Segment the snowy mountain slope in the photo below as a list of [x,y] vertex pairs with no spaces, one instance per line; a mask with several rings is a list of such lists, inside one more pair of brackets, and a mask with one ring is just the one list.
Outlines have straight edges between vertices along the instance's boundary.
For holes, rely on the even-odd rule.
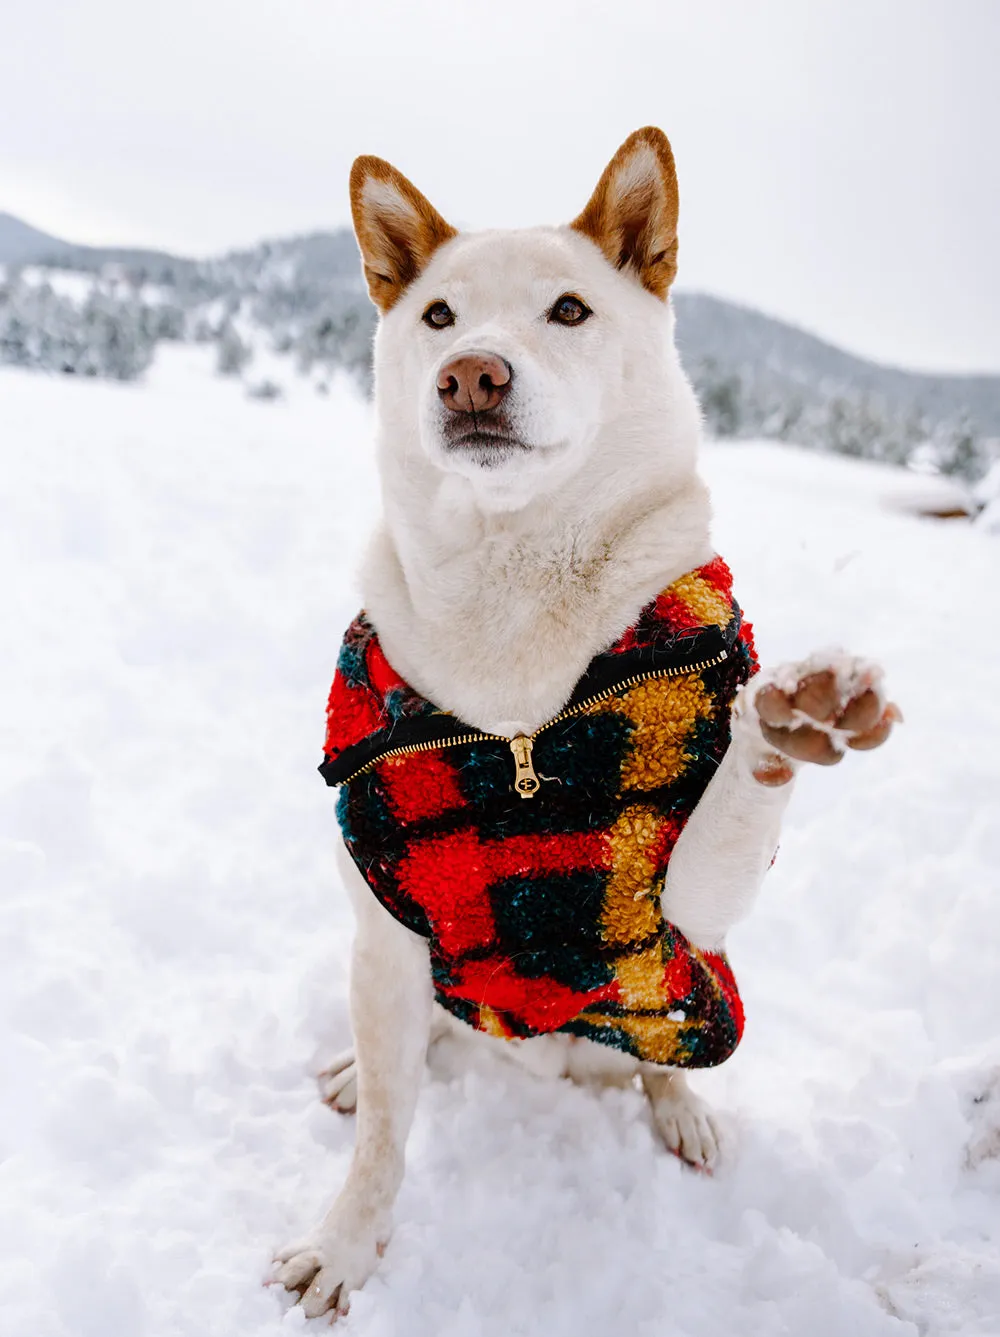
[[35,228],[9,213],[0,212],[0,265],[17,265],[55,258],[71,249],[72,245]]
[[160,251],[143,248],[109,246],[105,247],[90,246],[55,237],[8,213],[0,212],[0,265],[18,266],[28,264],[54,264],[84,272],[97,270],[108,264],[153,264],[167,262],[178,267],[193,266],[196,262]]
[[952,375],[917,373],[875,363],[845,351],[800,328],[738,304],[702,294],[682,292],[675,295],[679,342],[687,364],[693,366],[709,358],[721,359],[727,367],[741,370],[744,376],[759,378],[774,397],[816,397],[823,388],[840,387],[845,391],[879,400],[894,412],[904,414],[920,410],[933,420],[968,416],[992,434],[1000,435],[1000,377],[993,375]]
[[[0,561],[0,620],[7,633],[0,665],[0,1313],[17,1337],[257,1337],[307,1329],[285,1296],[261,1287],[272,1247],[309,1225],[343,1179],[353,1124],[319,1105],[310,1072],[347,1038],[345,979],[351,919],[333,870],[333,800],[317,775],[326,694],[342,629],[359,603],[351,574],[376,504],[367,409],[342,385],[325,400],[292,383],[286,401],[258,407],[211,373],[204,351],[177,347],[154,363],[147,387],[46,379],[0,368]],[[711,446],[704,465],[715,492],[718,536],[767,659],[839,640],[884,659],[907,721],[890,748],[805,777],[758,909],[729,944],[748,1008],[748,1034],[734,1060],[698,1084],[728,1115],[728,1163],[711,1181],[688,1172],[656,1146],[640,1095],[544,1083],[491,1057],[466,1070],[445,1054],[423,1088],[394,1239],[342,1330],[367,1337],[732,1337],[995,1337],[1000,1328],[1000,1108],[998,842],[1000,711],[995,689],[1000,548],[973,527],[885,513],[878,500],[899,476],[889,470],[771,445]]]
[[215,344],[218,372],[259,382],[258,364],[274,352],[286,358],[289,367],[308,377],[315,365],[323,389],[333,369],[347,368],[363,385],[369,378],[374,315],[361,277],[354,238],[344,231],[262,243],[254,248],[200,261],[155,252],[109,248],[71,247],[51,261],[0,267],[0,363],[51,372],[124,380],[141,377],[162,346],[177,343]]

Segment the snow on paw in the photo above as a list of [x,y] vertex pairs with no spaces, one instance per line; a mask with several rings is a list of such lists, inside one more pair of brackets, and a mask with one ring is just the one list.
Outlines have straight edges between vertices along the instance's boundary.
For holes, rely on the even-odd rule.
[[346,1223],[323,1226],[312,1235],[291,1244],[276,1254],[272,1277],[273,1282],[299,1294],[301,1307],[308,1318],[315,1318],[331,1310],[339,1314],[346,1314],[351,1292],[360,1288],[372,1273],[385,1248],[385,1240],[373,1227],[356,1224],[352,1229]]
[[354,1113],[357,1105],[357,1074],[353,1048],[349,1049],[337,1056],[330,1065],[318,1074],[317,1080],[322,1101],[333,1109],[343,1113]]
[[761,754],[754,767],[754,777],[764,785],[784,784],[793,777],[792,763],[839,764],[846,749],[869,750],[886,742],[894,723],[902,719],[899,708],[885,700],[881,669],[870,661],[838,652],[820,652],[807,660],[760,673],[744,689],[753,709],[742,709],[739,718],[745,726],[756,727],[769,750]]

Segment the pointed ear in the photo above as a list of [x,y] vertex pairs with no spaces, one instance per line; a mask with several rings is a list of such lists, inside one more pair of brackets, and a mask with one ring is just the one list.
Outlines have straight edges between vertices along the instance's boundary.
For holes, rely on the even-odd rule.
[[596,243],[614,267],[631,273],[648,291],[665,300],[677,268],[678,191],[672,150],[665,134],[656,127],[644,127],[627,138],[608,165],[585,209],[570,226]]
[[355,159],[350,176],[350,195],[354,226],[362,257],[363,267],[371,298],[383,314],[393,306],[405,289],[420,273],[437,247],[457,234],[417,189],[389,163],[372,155]]

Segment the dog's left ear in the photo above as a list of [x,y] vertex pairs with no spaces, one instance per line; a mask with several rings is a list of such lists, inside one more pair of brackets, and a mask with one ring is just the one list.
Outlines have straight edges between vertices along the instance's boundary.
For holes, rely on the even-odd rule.
[[350,196],[355,231],[362,256],[363,268],[372,300],[383,314],[390,310],[406,288],[420,273],[437,247],[458,234],[411,183],[388,162],[374,156],[361,156],[354,162],[350,177]]
[[644,127],[627,138],[608,165],[584,211],[569,225],[596,243],[615,268],[630,273],[651,293],[665,300],[677,268],[678,190],[673,156],[667,136],[657,127]]

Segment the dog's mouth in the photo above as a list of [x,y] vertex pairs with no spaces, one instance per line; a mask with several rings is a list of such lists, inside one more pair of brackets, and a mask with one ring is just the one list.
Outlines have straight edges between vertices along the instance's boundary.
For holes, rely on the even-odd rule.
[[511,429],[509,422],[501,415],[485,412],[464,414],[460,421],[451,416],[443,422],[441,432],[443,443],[449,453],[460,454],[487,468],[502,464],[516,454],[529,452],[532,448],[520,439]]

